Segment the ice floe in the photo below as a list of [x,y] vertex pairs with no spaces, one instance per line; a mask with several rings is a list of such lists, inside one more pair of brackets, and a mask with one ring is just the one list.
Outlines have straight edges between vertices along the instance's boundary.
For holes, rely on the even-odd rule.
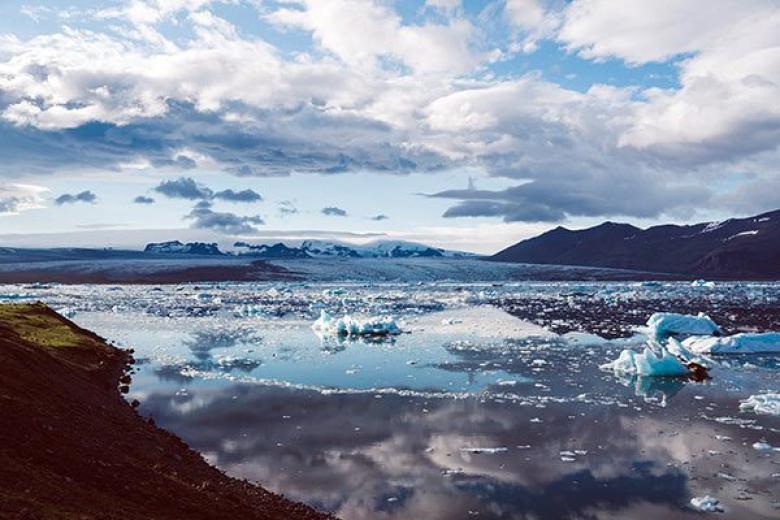
[[689,370],[678,358],[663,346],[655,344],[654,349],[647,345],[641,353],[628,349],[624,349],[616,360],[600,366],[602,370],[607,370],[619,373],[653,377],[680,376],[688,374]]
[[705,336],[720,333],[720,329],[716,323],[707,315],[700,313],[696,316],[669,312],[658,312],[651,315],[647,322],[647,326],[651,334],[657,338],[663,338],[674,335],[701,335]]
[[347,315],[340,317],[334,317],[322,309],[320,316],[312,326],[312,329],[321,334],[339,336],[380,336],[397,335],[403,332],[392,317],[375,317],[357,318]]
[[705,496],[701,497],[695,497],[691,499],[690,503],[693,508],[699,511],[706,512],[724,512],[725,510],[720,504],[719,499],[709,496]]
[[780,353],[780,333],[776,332],[767,332],[765,333],[741,333],[730,336],[716,337],[691,337],[683,341],[683,346],[690,351],[694,353],[723,354],[737,354]]
[[747,399],[741,402],[740,406],[740,410],[744,412],[751,411],[759,414],[776,415],[780,415],[780,393],[767,393],[763,394],[752,395]]

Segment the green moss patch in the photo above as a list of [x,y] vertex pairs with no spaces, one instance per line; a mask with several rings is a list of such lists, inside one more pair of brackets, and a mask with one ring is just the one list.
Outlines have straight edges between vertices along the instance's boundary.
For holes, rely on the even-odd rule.
[[72,347],[103,347],[102,343],[44,305],[36,302],[36,304],[0,304],[0,326],[9,330],[19,336],[22,340],[38,346],[59,348]]

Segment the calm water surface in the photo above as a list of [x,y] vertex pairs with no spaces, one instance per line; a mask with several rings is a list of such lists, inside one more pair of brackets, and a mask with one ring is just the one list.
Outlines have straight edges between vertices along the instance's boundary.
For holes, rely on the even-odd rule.
[[[675,518],[701,515],[688,508],[691,497],[708,494],[719,498],[730,518],[780,518],[780,452],[754,449],[756,441],[780,447],[780,418],[739,412],[739,401],[752,394],[780,390],[779,359],[768,356],[718,360],[707,384],[674,379],[624,379],[597,368],[614,357],[627,345],[584,335],[557,336],[448,289],[431,296],[409,289],[367,288],[315,298],[322,288],[275,293],[259,313],[245,306],[230,288],[204,296],[203,290],[180,289],[176,301],[204,300],[213,309],[231,308],[231,312],[148,312],[158,300],[172,297],[165,288],[156,297],[122,289],[98,295],[106,304],[77,310],[74,320],[123,346],[134,346],[139,363],[129,398],[141,400],[140,412],[181,436],[210,461],[233,475],[259,481],[266,487],[349,519],[388,518]],[[309,327],[318,310],[325,307],[355,312],[396,313],[407,333],[385,342],[349,341],[318,337]],[[149,297],[145,310],[127,303]],[[85,296],[65,302],[75,309]],[[626,343],[638,347],[641,338]]]

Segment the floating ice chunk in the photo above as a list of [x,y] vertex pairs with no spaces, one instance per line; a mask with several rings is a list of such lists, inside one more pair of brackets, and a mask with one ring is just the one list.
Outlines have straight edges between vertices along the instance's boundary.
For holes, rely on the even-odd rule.
[[486,448],[480,447],[463,447],[460,451],[465,453],[476,454],[495,454],[507,452],[509,450],[505,447],[490,447]]
[[719,326],[707,315],[700,313],[696,316],[675,313],[660,312],[652,314],[647,322],[647,326],[652,334],[657,338],[663,338],[672,335],[710,335],[721,332]]
[[335,318],[322,309],[320,316],[312,326],[312,329],[323,334],[339,336],[380,336],[401,334],[402,332],[392,317],[368,317],[364,319],[354,318],[348,315],[339,318]]
[[758,414],[780,415],[780,393],[766,393],[764,394],[751,395],[747,400],[741,402],[740,407],[739,405],[741,411],[752,411]]
[[694,280],[691,284],[691,287],[696,287],[713,288],[716,286],[715,282],[711,281],[707,281],[700,279],[696,279],[698,280]]
[[76,315],[77,314],[77,310],[75,308],[71,307],[63,307],[61,308],[56,310],[57,313],[64,317],[69,319],[73,319]]
[[675,356],[662,346],[656,345],[659,352],[655,352],[648,346],[640,353],[627,349],[623,350],[617,359],[601,366],[601,370],[610,370],[618,373],[642,376],[663,377],[667,376],[671,377],[689,374],[689,369],[678,360]]
[[776,353],[780,352],[780,333],[776,332],[768,332],[766,333],[741,333],[730,336],[720,337],[692,337],[683,341],[683,346],[692,352],[697,353],[726,354],[739,354]]
[[705,512],[723,512],[726,510],[720,505],[720,501],[716,498],[709,496],[705,496],[703,497],[695,497],[691,499],[690,503],[693,508],[700,511]]
[[780,447],[775,447],[766,442],[761,441],[759,442],[755,442],[752,446],[755,450],[767,452],[772,451],[776,451],[776,452],[780,451]]

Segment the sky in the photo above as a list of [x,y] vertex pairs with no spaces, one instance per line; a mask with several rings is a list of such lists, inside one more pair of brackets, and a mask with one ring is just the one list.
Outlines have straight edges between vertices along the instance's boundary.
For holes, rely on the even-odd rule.
[[776,0],[405,0],[5,0],[0,3],[0,245],[140,247],[153,240],[259,241],[317,238],[362,242],[379,239],[409,240],[487,254],[557,226],[580,228],[611,219],[646,226],[667,222],[688,223],[751,215],[780,208],[780,3]]

